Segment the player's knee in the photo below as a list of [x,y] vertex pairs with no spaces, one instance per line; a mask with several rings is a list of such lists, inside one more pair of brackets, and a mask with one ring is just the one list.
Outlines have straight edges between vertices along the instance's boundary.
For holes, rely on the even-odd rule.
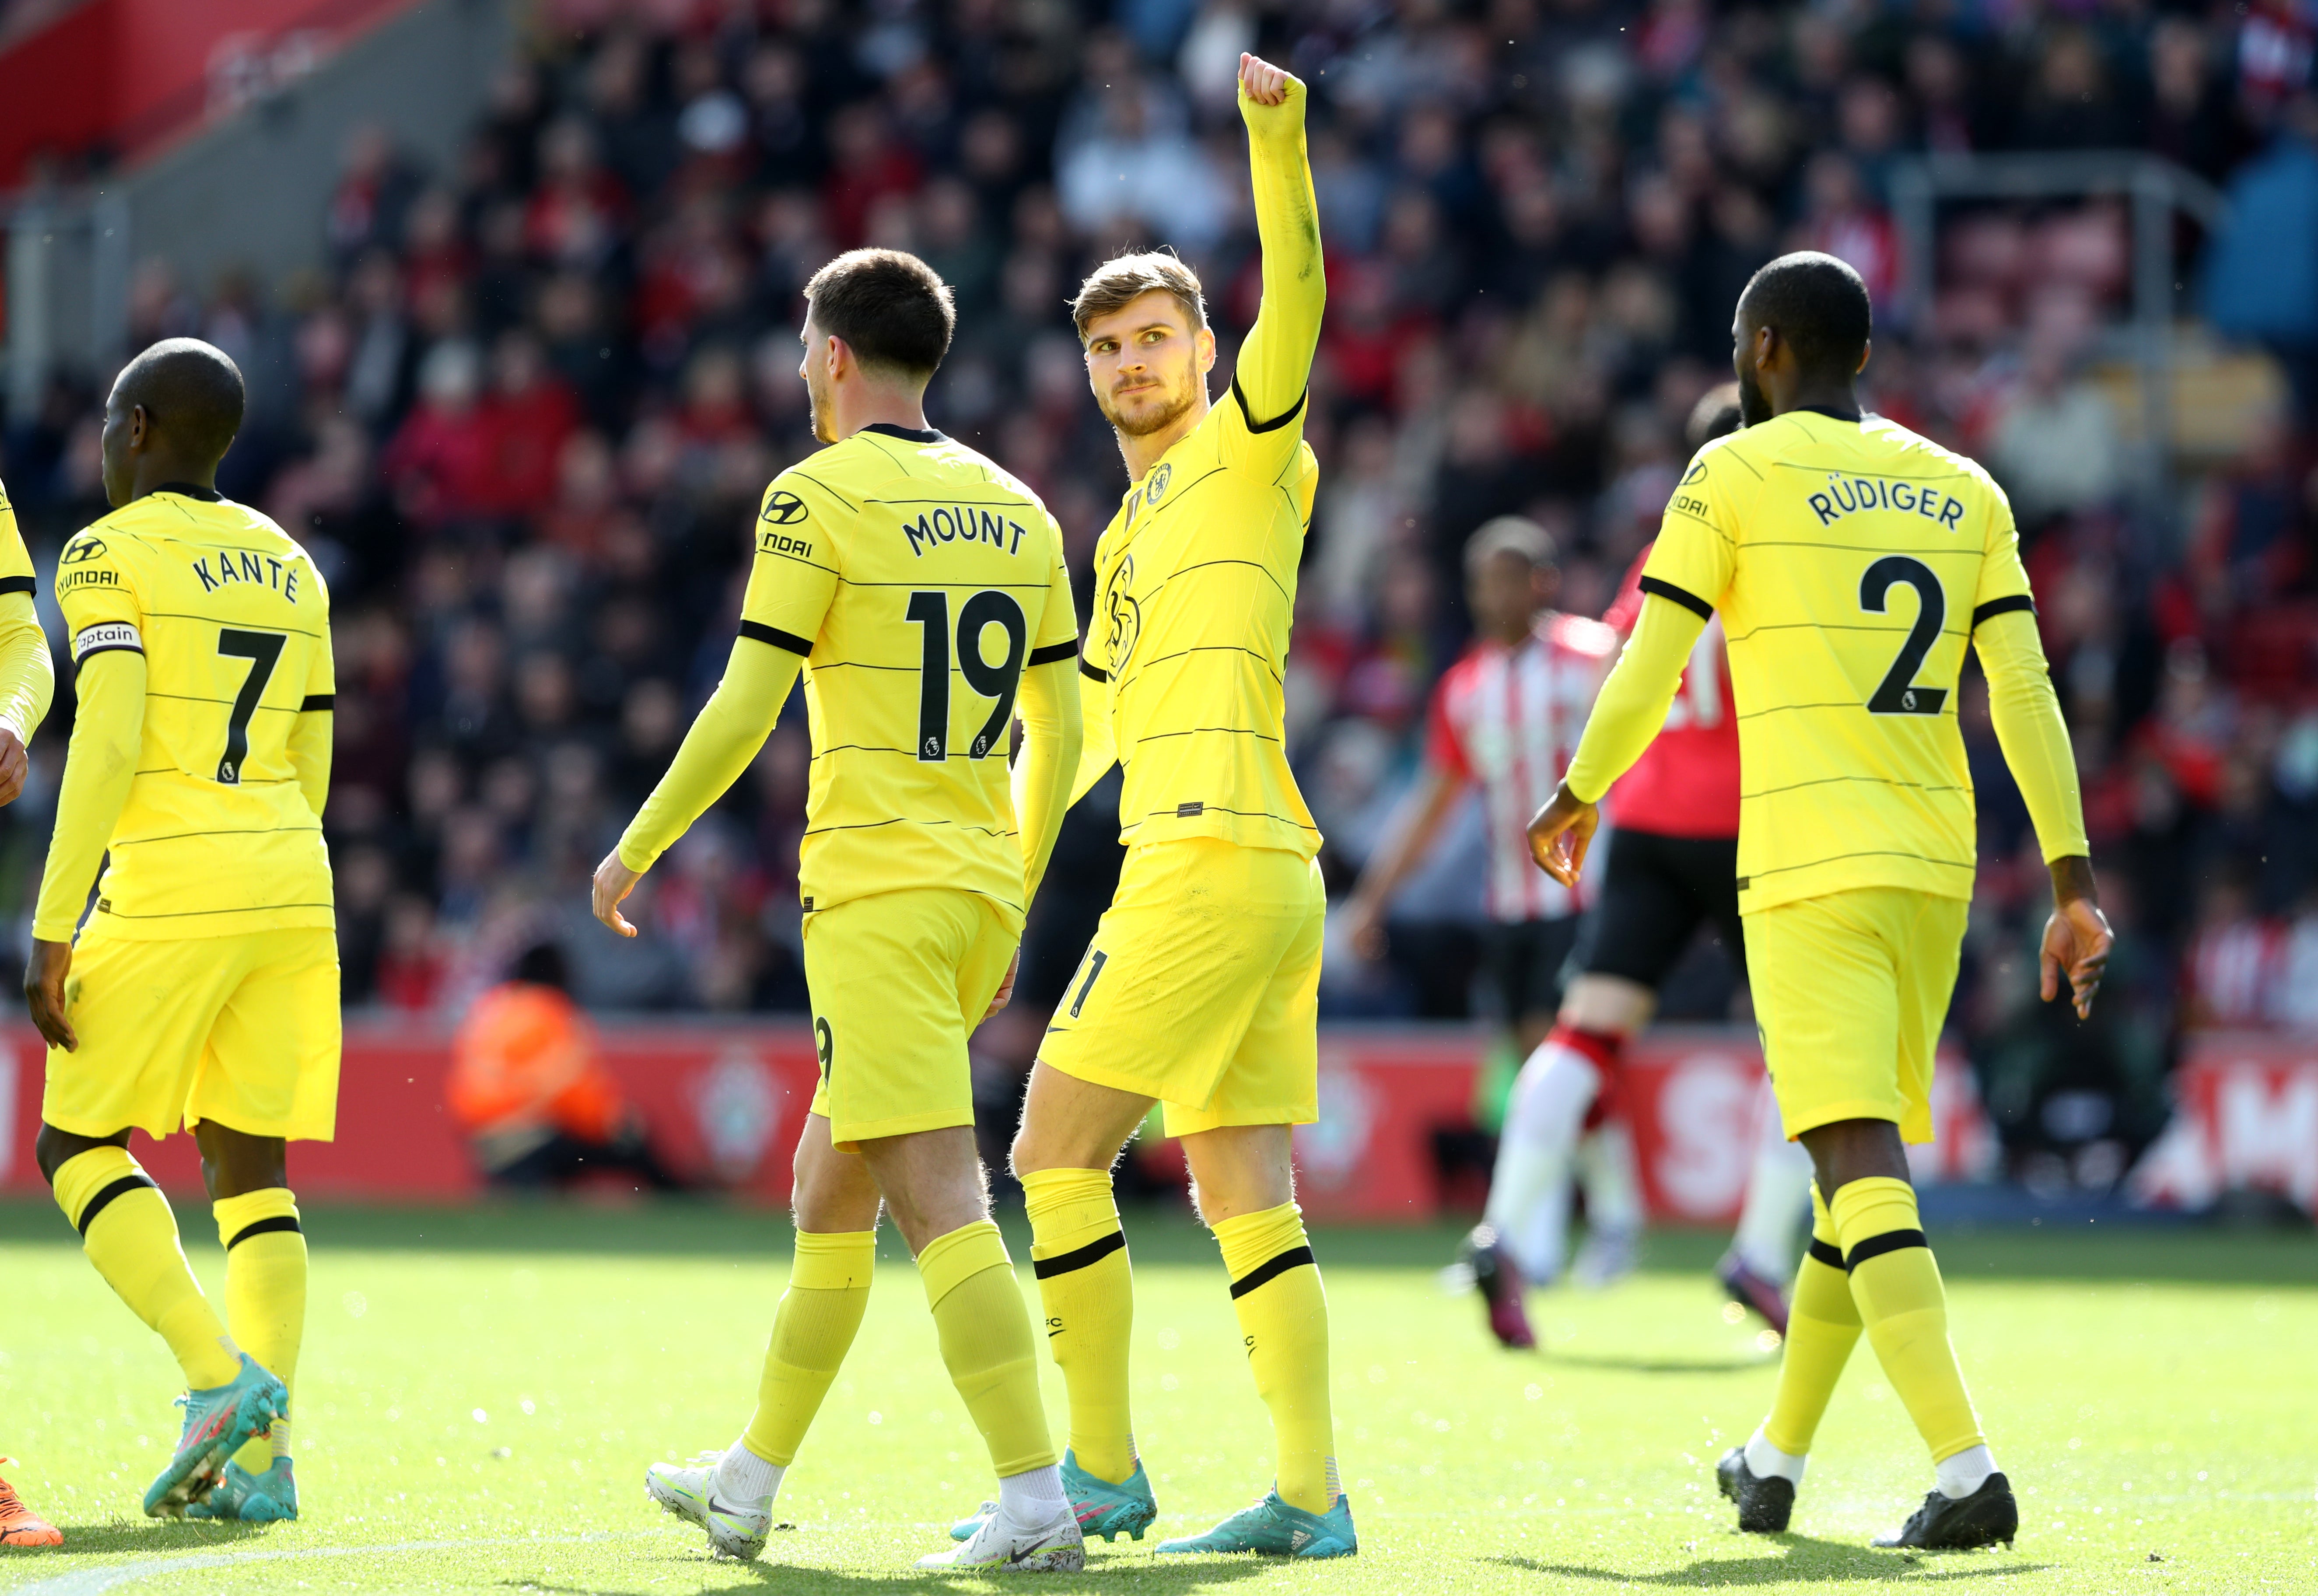
[[1624,1036],[1640,1029],[1649,1020],[1656,1000],[1652,989],[1621,976],[1589,973],[1578,976],[1570,984],[1559,1011],[1560,1022],[1580,1029]]
[[1799,1138],[1812,1158],[1817,1183],[1824,1197],[1831,1201],[1836,1190],[1854,1180],[1875,1178],[1910,1179],[1910,1173],[1904,1143],[1896,1123],[1881,1119],[1850,1119],[1817,1126],[1802,1133]]
[[286,1146],[283,1139],[252,1136],[208,1121],[196,1127],[196,1142],[201,1152],[204,1188],[213,1202],[277,1188],[286,1188]]
[[110,1137],[89,1137],[68,1132],[43,1122],[36,1137],[35,1154],[36,1164],[44,1180],[52,1187],[57,1174],[65,1163],[81,1153],[101,1146],[126,1146],[129,1134],[126,1129]]
[[38,1133],[35,1146],[36,1161],[43,1179],[52,1187],[58,1168],[79,1150],[75,1144],[78,1140],[44,1123]]

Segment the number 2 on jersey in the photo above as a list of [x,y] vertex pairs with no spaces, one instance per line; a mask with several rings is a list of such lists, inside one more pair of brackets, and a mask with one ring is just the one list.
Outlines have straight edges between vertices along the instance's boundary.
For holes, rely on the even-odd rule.
[[1938,715],[1948,695],[1945,687],[1914,686],[1912,681],[1943,628],[1945,615],[1945,595],[1936,575],[1920,560],[1897,554],[1875,560],[1863,576],[1860,590],[1860,606],[1870,613],[1886,614],[1889,589],[1903,584],[1916,588],[1919,611],[1891,668],[1868,701],[1870,713]]
[[248,755],[247,728],[286,643],[286,637],[280,633],[226,628],[220,631],[218,647],[220,656],[247,659],[252,663],[229,711],[225,750],[216,771],[219,783],[238,785],[242,765]]
[[[1017,687],[1028,650],[1029,625],[1019,603],[1003,591],[984,590],[969,596],[959,610],[957,634],[957,671],[978,695],[996,700],[988,718],[970,743],[968,758],[982,759],[994,749],[1009,724]],[[951,641],[948,592],[934,590],[911,593],[906,617],[921,627],[921,699],[916,753],[921,762],[939,762],[948,757]],[[1004,630],[1007,641],[1004,659],[993,664],[982,653],[982,632],[993,622]]]

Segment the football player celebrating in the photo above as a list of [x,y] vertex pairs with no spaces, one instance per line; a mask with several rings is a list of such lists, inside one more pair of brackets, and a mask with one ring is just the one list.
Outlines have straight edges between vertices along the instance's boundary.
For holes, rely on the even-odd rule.
[[1292,1191],[1289,1126],[1317,1117],[1316,1000],[1325,901],[1315,857],[1321,840],[1284,757],[1282,681],[1297,577],[1317,473],[1300,430],[1325,293],[1319,230],[1304,139],[1305,85],[1282,69],[1243,55],[1237,100],[1247,128],[1262,265],[1262,306],[1219,402],[1208,391],[1216,350],[1198,277],[1172,254],[1128,255],[1096,268],[1077,294],[1074,312],[1096,400],[1115,429],[1132,484],[1096,549],[1094,618],[1082,664],[1088,731],[1074,795],[1121,763],[1120,835],[1128,850],[1118,889],[1040,1047],[1013,1153],[1033,1227],[1033,1254],[1053,1350],[1070,1394],[1065,1481],[1089,1531],[1139,1530],[1156,1512],[1133,1441],[1127,1392],[1131,1281],[1109,1171],[1155,1100],[1185,1149],[1201,1215],[1217,1237],[1257,1389],[1271,1417],[1277,1454],[1273,1489],[1206,1534],[1162,1543],[1160,1552],[1247,1551],[1319,1558],[1356,1551],[1351,1511],[1339,1485],[1331,1420],[1326,1298]]

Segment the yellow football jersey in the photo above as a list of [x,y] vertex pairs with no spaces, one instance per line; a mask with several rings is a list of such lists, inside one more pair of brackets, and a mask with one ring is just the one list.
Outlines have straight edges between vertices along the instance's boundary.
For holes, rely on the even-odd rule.
[[1119,838],[1129,845],[1197,835],[1314,856],[1322,840],[1285,758],[1283,681],[1300,556],[1317,478],[1314,454],[1300,435],[1301,408],[1269,433],[1253,429],[1236,397],[1226,397],[1129,491],[1098,545],[1094,569],[1097,599],[1083,668],[1109,681],[1110,739],[1124,770]]
[[1249,128],[1252,189],[1262,253],[1262,299],[1227,394],[1130,488],[1098,544],[1094,570],[1096,602],[1082,668],[1097,686],[1083,695],[1090,723],[1075,791],[1083,792],[1116,758],[1123,767],[1119,838],[1129,845],[1198,836],[1314,856],[1322,840],[1285,757],[1283,683],[1298,576],[1316,483],[1316,458],[1303,437],[1308,377],[1325,303],[1325,264],[1304,139],[1305,89],[1293,80],[1282,106],[1259,107],[1241,92],[1240,103]]
[[[92,929],[121,938],[175,939],[336,923],[332,879],[319,817],[301,789],[289,748],[299,715],[331,709],[334,689],[328,589],[307,553],[264,514],[194,489],[156,491],[100,519],[64,545],[55,580],[76,672],[108,650],[141,652],[148,681],[137,768],[111,837]],[[88,886],[52,869],[42,888],[37,933],[51,939],[77,918]]]
[[1022,669],[1073,658],[1078,629],[1058,526],[1029,488],[973,450],[938,433],[876,424],[813,455],[772,481],[763,498],[740,634],[805,656],[804,684],[814,753],[800,864],[800,894],[808,911],[879,892],[939,885],[983,892],[1020,918],[1025,874],[1009,783],[1011,710]]
[[1641,583],[1644,590],[1723,619],[1740,739],[1743,784],[1738,871],[1742,911],[1861,886],[1896,886],[1968,900],[1976,860],[1973,794],[1957,716],[1957,684],[1972,631],[1990,615],[2034,607],[2012,514],[2001,490],[1978,464],[1880,417],[1857,422],[1798,410],[1725,436],[1703,448],[1672,497]]

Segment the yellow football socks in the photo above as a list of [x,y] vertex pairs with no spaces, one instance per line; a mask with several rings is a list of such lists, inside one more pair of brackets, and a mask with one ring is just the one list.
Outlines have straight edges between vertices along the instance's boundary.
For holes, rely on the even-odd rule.
[[1212,1226],[1221,1250],[1257,1390],[1271,1413],[1275,1435],[1275,1490],[1289,1504],[1317,1514],[1328,1511],[1340,1493],[1333,1441],[1326,1299],[1297,1204],[1292,1203],[1224,1220]]
[[1849,1272],[1850,1291],[1882,1367],[1938,1462],[1983,1443],[1982,1437],[1949,1340],[1942,1280],[1920,1225],[1916,1194],[1908,1181],[1894,1178],[1869,1178],[1849,1181],[1836,1191],[1830,1207]]
[[968,1412],[989,1447],[995,1471],[1001,1479],[1057,1462],[1040,1396],[1036,1344],[1030,1318],[997,1225],[983,1219],[929,1242],[917,1257],[945,1364]]
[[1113,1194],[1111,1175],[1107,1170],[1056,1169],[1029,1172],[1021,1177],[1033,1234],[1032,1257],[1046,1321],[1048,1345],[1069,1394],[1069,1444],[1078,1467],[1110,1484],[1126,1482],[1137,1468],[1128,1392],[1128,1361],[1133,1302],[1129,1260]]
[[743,1439],[746,1448],[764,1461],[786,1467],[791,1463],[863,1320],[875,1264],[876,1232],[858,1233],[797,1233],[789,1286],[781,1299],[760,1379],[759,1403]]
[[[308,1252],[292,1190],[277,1186],[217,1201],[211,1206],[227,1257],[225,1299],[227,1326],[235,1342],[256,1362],[281,1379],[295,1396],[295,1375],[306,1305]],[[274,1457],[290,1456],[290,1421],[286,1416],[274,1421],[268,1437],[247,1441],[234,1459],[253,1475],[265,1473]]]
[[1810,1245],[1797,1274],[1783,1351],[1770,1412],[1763,1425],[1764,1438],[1781,1451],[1799,1457],[1809,1451],[1815,1431],[1863,1326],[1843,1265],[1834,1221],[1816,1186],[1811,1192],[1813,1224]]
[[74,1156],[57,1170],[53,1184],[54,1198],[83,1236],[85,1251],[105,1280],[140,1319],[162,1336],[179,1362],[191,1389],[201,1390],[228,1384],[239,1373],[238,1353],[197,1284],[184,1259],[174,1215],[166,1198],[127,1150],[105,1145]]

